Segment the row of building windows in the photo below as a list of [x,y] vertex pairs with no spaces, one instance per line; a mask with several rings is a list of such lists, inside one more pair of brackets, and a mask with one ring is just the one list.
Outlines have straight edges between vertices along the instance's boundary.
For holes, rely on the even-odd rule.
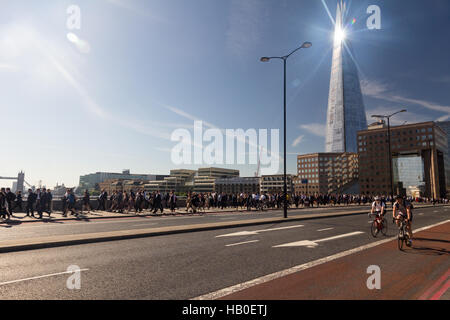
[[[337,159],[337,157],[320,157],[318,158],[304,158],[298,159],[298,163],[304,163],[317,162],[332,161]],[[346,159],[345,157],[344,160]]]
[[[391,147],[392,150],[396,149],[409,148],[414,148],[415,146],[422,147],[426,147],[430,146],[430,147],[434,146],[434,142],[432,141],[428,142],[419,142],[416,144],[403,144],[399,145],[395,144],[392,144]],[[361,148],[361,146],[358,150],[360,151],[358,152],[365,152],[370,151],[368,152],[379,151],[384,151],[384,148],[381,147],[381,148],[376,147],[372,148],[373,147],[367,148]]]
[[[398,131],[396,130],[391,132],[391,137],[403,135],[410,135],[416,133],[416,134],[429,132],[427,133],[432,133],[433,131],[432,127],[427,127],[429,128],[423,128],[406,131],[407,130],[402,131]],[[380,134],[364,135],[360,135],[357,140],[364,140],[368,139],[370,140],[378,138],[382,138],[387,136],[387,133],[378,133]]]

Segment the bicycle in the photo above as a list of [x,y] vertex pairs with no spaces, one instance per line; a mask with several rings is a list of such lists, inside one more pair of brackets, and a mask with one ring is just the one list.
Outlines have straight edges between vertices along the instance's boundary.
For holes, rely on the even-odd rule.
[[409,237],[408,233],[406,229],[407,228],[407,224],[404,217],[400,218],[402,219],[398,219],[394,218],[393,220],[393,224],[395,220],[401,221],[400,222],[400,224],[398,236],[398,246],[399,250],[403,251],[403,246],[404,242],[409,248],[410,246]]
[[375,213],[375,217],[371,225],[370,230],[371,228],[371,233],[374,238],[377,237],[378,234],[381,230],[381,233],[385,236],[387,235],[388,225],[386,219],[379,214],[380,213]]

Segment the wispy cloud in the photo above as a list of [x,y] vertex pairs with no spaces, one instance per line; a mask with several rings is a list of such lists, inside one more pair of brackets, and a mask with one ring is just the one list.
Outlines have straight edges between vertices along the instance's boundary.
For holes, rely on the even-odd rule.
[[204,125],[205,125],[210,128],[218,128],[215,125],[208,122],[202,120],[178,108],[172,106],[166,105],[164,105],[164,107],[176,114],[192,121],[202,121]]
[[442,105],[438,104],[434,102],[406,97],[393,93],[389,86],[385,83],[381,83],[376,81],[362,80],[361,82],[361,86],[363,94],[372,98],[398,103],[405,104],[411,104],[415,105],[420,106],[429,110],[445,113],[438,119],[450,117],[450,106]]
[[303,135],[298,136],[294,141],[293,140],[292,147],[296,147],[298,145],[303,141],[305,136]]
[[231,4],[229,20],[229,27],[226,34],[226,44],[229,51],[234,55],[242,57],[251,49],[255,47],[261,40],[262,25],[261,22],[264,15],[264,4],[258,0],[232,0]]
[[107,2],[117,7],[131,12],[134,14],[142,16],[146,18],[149,18],[157,22],[166,22],[166,20],[162,17],[158,15],[152,13],[147,10],[148,9],[139,8],[133,4],[133,1],[129,0],[104,0]]
[[59,55],[62,51],[57,44],[47,40],[34,28],[30,26],[22,26],[21,32],[28,35],[27,40],[29,46],[43,58],[42,61],[45,61],[47,68],[55,70],[58,75],[78,94],[83,102],[81,105],[89,112],[103,120],[135,131],[147,135],[167,140],[170,140],[170,134],[162,132],[163,131],[140,123],[139,119],[125,119],[119,116],[115,116],[111,111],[101,105],[92,97],[88,91],[77,78],[77,76],[73,73],[69,67],[70,63],[67,59],[60,59]]
[[431,81],[439,83],[448,84],[450,84],[450,76],[442,76],[440,77],[432,78]]
[[0,64],[0,71],[4,70],[5,71],[16,71],[20,69],[16,66],[11,64],[1,63]]
[[316,136],[323,137],[327,136],[326,135],[326,126],[325,124],[315,123],[310,123],[312,124],[308,124],[300,125],[299,128],[304,130]]
[[[401,113],[390,119],[392,125],[403,125],[405,122],[409,124],[427,121],[431,121],[433,120],[431,116],[427,115],[410,112],[405,113]],[[368,123],[373,123],[377,121],[377,119],[373,118],[372,115],[379,114],[389,114],[397,110],[393,110],[393,109],[386,106],[380,106],[366,111],[366,115]]]

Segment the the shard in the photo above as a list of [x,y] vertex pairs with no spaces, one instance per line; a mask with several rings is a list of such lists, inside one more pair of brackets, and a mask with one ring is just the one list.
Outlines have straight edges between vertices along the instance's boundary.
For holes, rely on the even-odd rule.
[[326,152],[357,152],[357,131],[368,129],[364,105],[357,68],[354,61],[350,42],[345,39],[345,28],[348,23],[346,19],[347,11],[345,3],[340,1],[337,8],[331,75],[327,117],[326,140]]

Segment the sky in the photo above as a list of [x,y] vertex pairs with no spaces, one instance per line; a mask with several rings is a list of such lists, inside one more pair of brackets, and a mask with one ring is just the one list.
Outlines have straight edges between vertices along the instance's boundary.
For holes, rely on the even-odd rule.
[[[283,71],[281,61],[259,62],[260,57],[285,55],[306,41],[314,43],[311,48],[299,51],[288,59],[287,88],[287,137],[288,173],[296,173],[296,155],[324,151],[326,115],[332,54],[333,24],[331,19],[336,13],[336,0],[93,0],[4,1],[0,0],[0,151],[0,176],[16,176],[21,169],[26,173],[26,182],[52,187],[57,183],[76,186],[81,175],[99,171],[116,172],[128,169],[133,173],[169,174],[170,169],[200,167],[172,164],[171,151],[177,143],[170,139],[173,130],[185,128],[193,132],[194,120],[202,120],[206,128],[235,129],[283,129]],[[351,41],[360,74],[366,110],[370,124],[370,115],[391,112],[406,108],[408,112],[394,117],[393,124],[412,123],[433,120],[447,120],[450,116],[450,60],[449,21],[450,4],[449,0],[369,0],[349,1],[351,15],[357,22],[346,29],[347,39]],[[381,8],[381,30],[368,30],[366,22],[370,15],[366,11],[371,4]],[[257,165],[218,165],[241,170],[241,176],[253,176]],[[69,29],[68,20],[73,17],[72,4],[80,9],[79,29]],[[2,181],[0,185],[11,186],[10,182]]]

